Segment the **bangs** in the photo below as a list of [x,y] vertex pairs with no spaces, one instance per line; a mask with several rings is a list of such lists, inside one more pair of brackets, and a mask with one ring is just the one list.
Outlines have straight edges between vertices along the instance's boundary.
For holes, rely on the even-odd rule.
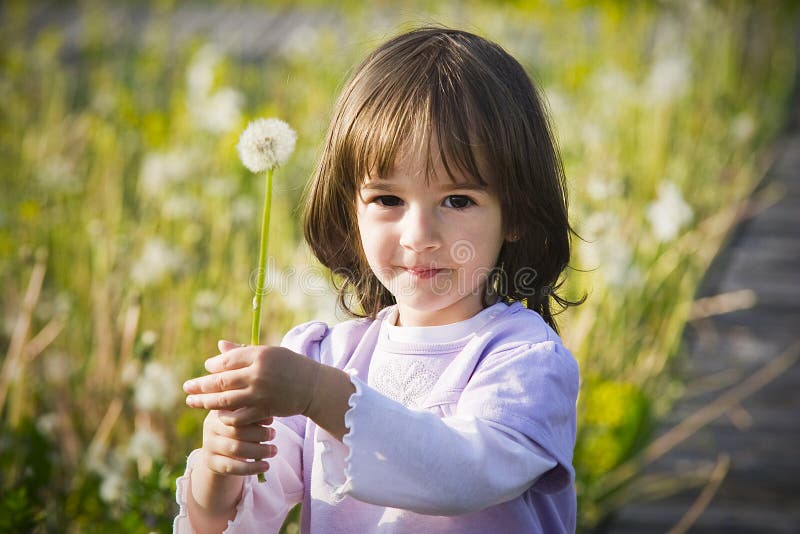
[[449,179],[455,183],[469,183],[487,188],[494,182],[484,162],[491,161],[487,136],[477,125],[486,124],[480,106],[475,105],[476,98],[460,80],[453,78],[461,78],[445,58],[433,53],[417,53],[394,66],[390,77],[383,69],[364,73],[360,80],[354,80],[353,89],[348,95],[350,111],[345,113],[353,118],[343,140],[341,166],[351,171],[352,185],[358,188],[366,179],[384,179],[391,173],[399,157],[407,152],[414,152],[425,160],[425,180],[430,183],[436,163],[440,161]]

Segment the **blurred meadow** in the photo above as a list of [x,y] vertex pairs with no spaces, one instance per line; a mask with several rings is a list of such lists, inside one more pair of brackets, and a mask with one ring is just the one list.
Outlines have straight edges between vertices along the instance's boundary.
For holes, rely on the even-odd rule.
[[297,209],[320,148],[335,98],[348,72],[366,52],[401,29],[432,22],[458,27],[495,39],[522,62],[542,88],[550,108],[569,183],[572,221],[579,235],[565,286],[571,298],[588,292],[587,302],[558,316],[563,339],[582,364],[576,465],[580,531],[596,531],[631,495],[652,491],[640,473],[657,424],[684,390],[678,368],[683,326],[699,313],[693,297],[700,280],[734,224],[752,205],[751,195],[770,161],[769,145],[779,130],[795,74],[794,25],[797,13],[791,2],[677,1],[424,2],[344,2],[337,10],[321,2],[157,2],[143,3],[4,3],[0,9],[0,276],[0,532],[164,532],[175,514],[174,483],[190,450],[200,445],[203,413],[185,408],[180,383],[203,372],[203,360],[216,353],[216,339],[247,340],[250,318],[250,276],[256,261],[263,182],[241,166],[234,147],[248,120],[275,115],[298,130],[297,151],[276,174],[263,342],[277,343],[289,326],[312,319],[341,321],[327,275],[302,244]]

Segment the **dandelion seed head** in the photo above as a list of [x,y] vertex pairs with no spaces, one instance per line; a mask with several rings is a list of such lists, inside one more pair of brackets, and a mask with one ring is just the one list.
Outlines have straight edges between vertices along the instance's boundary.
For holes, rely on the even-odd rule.
[[187,69],[187,84],[190,95],[195,96],[204,96],[209,93],[213,85],[215,68],[222,59],[222,54],[220,50],[212,44],[206,44],[195,53],[190,64]]
[[144,330],[141,335],[141,341],[144,346],[149,347],[153,346],[158,340],[158,335],[155,331],[151,330]]
[[255,217],[257,208],[254,202],[251,198],[244,196],[240,196],[231,201],[231,217],[233,222],[239,224],[245,224],[250,222]]
[[663,182],[659,185],[658,198],[647,206],[646,216],[656,238],[661,242],[667,242],[673,240],[684,226],[691,221],[693,214],[691,207],[685,202],[678,187],[671,182]]
[[144,411],[168,411],[174,407],[181,391],[173,372],[168,368],[157,362],[149,362],[145,367],[142,374],[137,380],[134,390],[134,403],[137,408]]
[[177,271],[180,267],[184,260],[182,254],[162,240],[158,238],[151,238],[144,246],[141,256],[131,265],[131,278],[139,287],[145,287],[159,282],[170,274]]
[[44,435],[48,438],[53,439],[57,437],[57,432],[59,420],[58,414],[50,412],[51,413],[46,413],[37,418],[36,423],[36,427],[40,434]]
[[239,92],[229,87],[224,87],[193,102],[191,106],[193,118],[201,128],[212,133],[219,134],[232,130],[239,122],[244,101],[244,96]]
[[137,429],[132,436],[128,445],[127,454],[131,460],[149,459],[154,460],[160,459],[163,455],[165,450],[165,444],[163,438],[158,434],[148,429]]
[[675,55],[659,59],[652,65],[650,74],[647,83],[649,101],[654,104],[668,104],[684,95],[689,91],[692,81],[690,56],[685,55]]
[[751,115],[745,112],[743,112],[736,116],[731,127],[733,138],[738,143],[742,143],[748,141],[752,136],[755,131],[756,127],[755,121]]
[[296,143],[296,132],[285,122],[274,118],[253,120],[243,132],[237,145],[237,150],[242,163],[251,171],[255,173],[273,169],[284,164],[293,151]]
[[114,472],[109,472],[103,479],[99,489],[99,493],[102,500],[107,503],[114,503],[122,499],[125,487],[125,480],[121,474]]

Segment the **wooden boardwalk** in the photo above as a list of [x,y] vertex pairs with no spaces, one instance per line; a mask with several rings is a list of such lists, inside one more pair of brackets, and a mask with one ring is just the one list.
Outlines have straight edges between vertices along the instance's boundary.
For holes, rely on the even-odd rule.
[[[795,95],[787,127],[774,149],[776,158],[759,191],[771,189],[782,193],[780,200],[739,225],[725,250],[716,258],[699,291],[698,298],[749,289],[755,293],[756,303],[750,308],[690,322],[684,335],[690,395],[678,404],[663,429],[669,429],[714,401],[746,380],[758,380],[760,370],[778,367],[777,376],[707,425],[657,461],[646,472],[651,475],[665,475],[673,482],[717,469],[717,475],[724,476],[718,486],[705,483],[657,500],[631,502],[605,531],[612,534],[684,532],[674,528],[694,504],[698,514],[687,531],[700,534],[800,533],[800,366],[796,356],[800,348],[800,90]],[[711,497],[704,508],[699,501]]]

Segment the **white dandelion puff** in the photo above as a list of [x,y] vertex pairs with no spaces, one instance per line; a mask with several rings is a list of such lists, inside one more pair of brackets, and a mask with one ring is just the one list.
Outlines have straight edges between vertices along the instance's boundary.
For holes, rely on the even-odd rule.
[[691,208],[684,200],[676,185],[670,182],[663,182],[659,185],[658,198],[647,206],[646,216],[656,238],[661,242],[667,242],[673,240],[684,226],[692,219],[693,213]]
[[102,500],[107,503],[114,503],[122,499],[126,484],[123,475],[117,472],[109,472],[104,475],[99,489],[99,493]]
[[191,107],[194,119],[201,128],[212,133],[219,134],[232,130],[239,122],[244,101],[244,97],[240,92],[228,87],[223,87],[195,102]]
[[686,55],[674,55],[660,59],[653,64],[647,83],[647,89],[650,101],[656,104],[667,104],[685,95],[690,88],[692,80],[691,69],[691,59]]
[[621,181],[607,178],[598,174],[591,174],[588,178],[586,184],[586,191],[589,197],[595,200],[602,201],[617,197],[621,195],[623,191]]
[[131,437],[127,450],[127,456],[132,460],[138,461],[141,460],[156,460],[161,459],[165,451],[165,444],[163,438],[158,434],[148,429],[137,429]]
[[137,409],[145,411],[168,411],[174,407],[181,393],[180,387],[172,371],[158,362],[150,362],[145,365],[142,375],[138,379],[134,388],[134,403]]
[[295,146],[297,136],[295,131],[285,122],[274,118],[260,119],[250,122],[242,134],[237,145],[237,150],[242,163],[251,171],[255,173],[274,169],[284,164],[293,151]]
[[191,196],[183,195],[175,195],[167,198],[161,206],[162,214],[167,220],[176,220],[187,219],[196,214],[200,211],[200,205],[198,201]]
[[227,199],[232,197],[237,191],[237,185],[233,179],[229,176],[218,176],[208,180],[204,189],[205,192],[209,197],[217,199]]
[[195,53],[187,70],[187,84],[189,94],[193,97],[204,97],[211,91],[214,81],[214,72],[218,64],[222,59],[222,53],[212,44],[206,44]]
[[143,287],[160,282],[163,279],[168,275],[178,270],[183,263],[184,259],[181,253],[167,244],[162,240],[158,238],[153,238],[145,244],[141,255],[137,261],[135,261],[131,267],[131,278],[138,286]]
[[42,415],[36,419],[36,427],[38,432],[48,438],[53,439],[57,438],[57,433],[59,422],[59,418],[58,414],[50,412]]
[[156,343],[158,339],[158,335],[155,331],[151,330],[146,330],[142,332],[140,340],[145,347],[152,347]]
[[257,207],[255,203],[251,198],[244,196],[239,196],[231,201],[231,217],[233,222],[237,225],[242,224],[246,224],[252,221],[256,215],[256,211]]
[[197,293],[194,300],[191,318],[193,326],[198,329],[206,329],[213,325],[217,318],[217,313],[216,309],[218,304],[219,298],[213,291],[207,290],[202,290]]
[[139,185],[142,195],[148,198],[156,198],[162,194],[174,185],[183,181],[190,175],[194,159],[197,154],[189,150],[176,149],[168,152],[156,152],[148,154],[143,158],[139,179]]
[[752,136],[755,131],[756,127],[755,121],[750,114],[743,112],[736,116],[732,124],[731,130],[734,140],[738,143],[742,143],[748,141]]

